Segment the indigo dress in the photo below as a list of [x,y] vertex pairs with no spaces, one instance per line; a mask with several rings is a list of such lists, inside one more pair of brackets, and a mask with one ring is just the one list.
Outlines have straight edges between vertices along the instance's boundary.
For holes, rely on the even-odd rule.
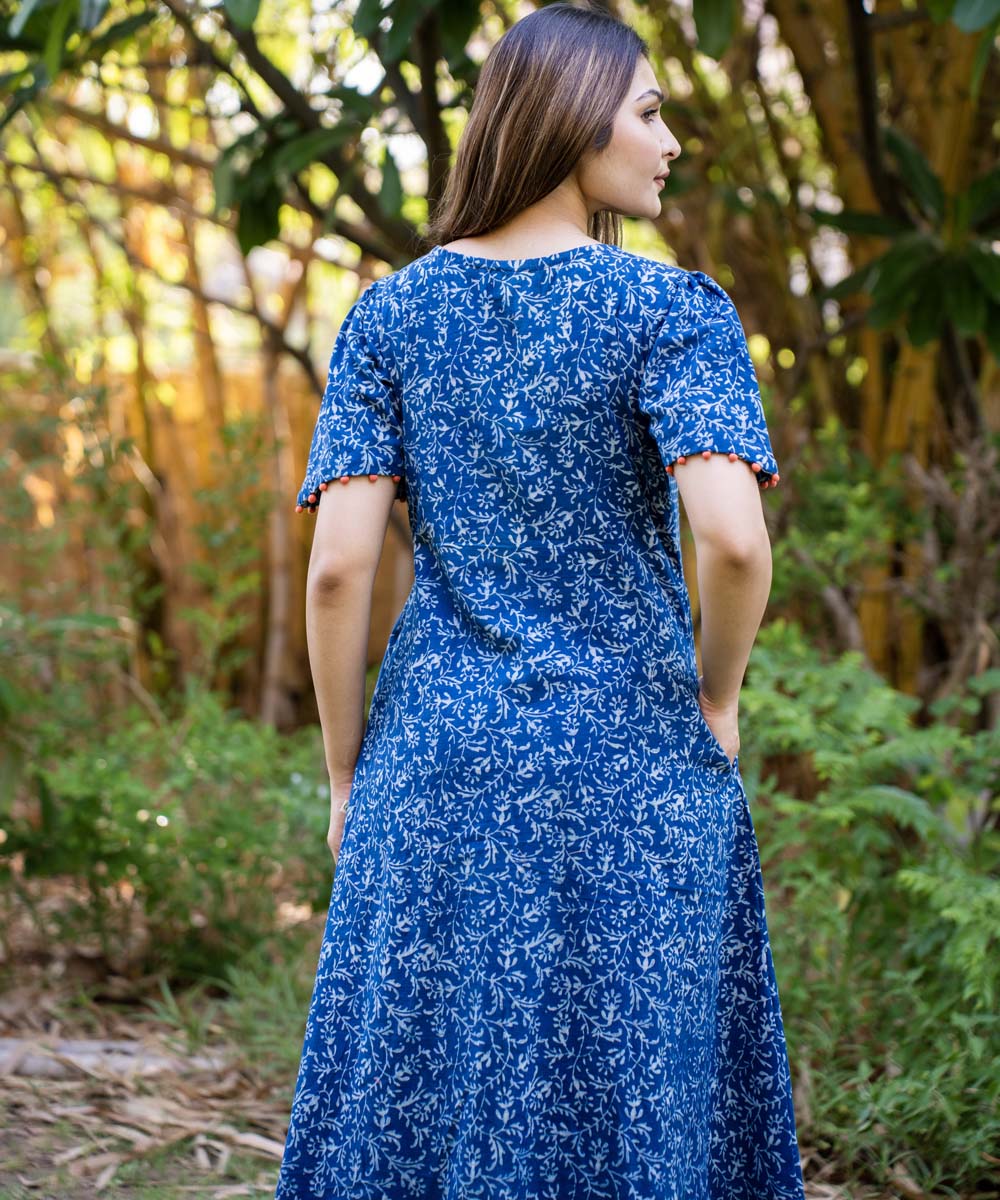
[[298,505],[313,509],[343,476],[392,475],[409,512],[415,580],[387,641],[355,770],[275,1195],[284,1200],[803,1200],[789,1065],[766,921],[758,847],[738,760],[730,760],[701,714],[690,605],[682,570],[675,460],[707,450],[732,456],[732,469],[777,475],[753,365],[733,302],[713,279],[598,242],[531,259],[496,260],[439,248],[366,287],[337,334]]

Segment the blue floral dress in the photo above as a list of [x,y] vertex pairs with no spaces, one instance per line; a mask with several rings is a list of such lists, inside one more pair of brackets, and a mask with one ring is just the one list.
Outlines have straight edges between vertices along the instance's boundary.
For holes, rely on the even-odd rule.
[[755,465],[759,482],[778,475],[752,363],[733,302],[712,278],[598,242],[533,259],[495,260],[438,248],[366,288],[337,335],[298,505],[313,509],[342,476],[392,475],[407,506],[414,547],[414,583],[388,639],[355,771],[275,1198],[285,1200],[803,1200],[786,1045],[768,935],[758,849],[738,760],[730,760],[701,714],[690,605],[682,570],[674,461],[707,450]]

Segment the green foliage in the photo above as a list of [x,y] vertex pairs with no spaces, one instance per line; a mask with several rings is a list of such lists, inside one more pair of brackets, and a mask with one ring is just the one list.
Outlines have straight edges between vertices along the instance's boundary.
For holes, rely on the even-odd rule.
[[[107,690],[129,670],[133,623],[143,623],[158,601],[162,588],[139,568],[151,540],[150,523],[130,461],[135,445],[128,439],[111,436],[104,388],[70,390],[66,379],[65,394],[46,398],[35,410],[14,411],[17,384],[7,375],[0,402],[3,436],[0,446],[0,548],[7,563],[16,564],[16,594],[0,603],[0,660],[4,664],[0,694],[0,783],[4,799],[15,794],[19,775],[42,743],[63,744],[88,737],[108,707]],[[67,369],[49,356],[45,367],[57,375]],[[66,567],[66,559],[86,563],[86,571]]]
[[[961,625],[986,627],[995,621],[996,594],[991,584],[997,555],[994,514],[1000,510],[1000,476],[987,468],[1000,449],[1000,434],[984,440],[946,469],[936,467],[916,499],[910,455],[894,452],[878,467],[852,445],[853,437],[832,417],[786,459],[781,474],[794,490],[794,503],[774,512],[773,579],[769,607],[773,612],[794,612],[810,632],[811,645],[831,651],[864,643],[859,618],[877,573],[877,586],[891,589],[895,611],[908,611],[926,620],[929,638],[951,638],[952,654],[970,632],[954,633]],[[905,559],[911,546],[920,546],[927,557],[919,575]]]
[[949,321],[960,336],[971,337],[982,333],[991,352],[1000,359],[1000,257],[992,247],[1000,230],[1000,167],[992,170],[959,192],[950,195],[918,146],[894,127],[881,128],[882,150],[893,160],[903,212],[894,215],[872,212],[810,210],[814,221],[846,232],[889,238],[889,248],[844,279],[818,293],[818,298],[840,298],[863,290],[873,298],[867,321],[877,330],[902,323],[912,344],[920,347],[943,335]]
[[228,964],[220,978],[213,981],[225,994],[225,1001],[219,1011],[219,1023],[243,1053],[246,1070],[272,1080],[285,1089],[294,1081],[301,1054],[304,1029],[314,982],[322,930],[310,923],[293,927],[262,943],[237,963]]
[[194,491],[200,517],[195,529],[203,556],[184,565],[187,573],[198,585],[199,604],[182,608],[181,615],[194,631],[200,653],[195,669],[198,677],[210,687],[221,687],[253,656],[253,649],[238,637],[253,620],[254,602],[261,603],[264,582],[260,530],[265,527],[274,499],[262,476],[268,467],[263,433],[255,417],[228,422],[223,430],[221,451],[212,458],[212,486]]
[[217,215],[227,208],[237,208],[237,237],[243,254],[278,235],[280,208],[288,188],[297,176],[312,163],[325,162],[337,173],[337,188],[328,203],[331,215],[338,195],[354,186],[365,163],[360,156],[348,156],[342,161],[332,155],[357,137],[373,115],[372,101],[349,88],[339,87],[330,98],[340,101],[340,116],[333,127],[303,131],[299,121],[282,112],[263,120],[221,152],[214,168],[215,210]]
[[[256,420],[228,424],[212,470],[217,486],[198,495],[202,554],[184,567],[198,589],[199,602],[173,615],[186,622],[200,651],[187,678],[180,681],[158,638],[163,587],[153,556],[148,481],[132,440],[112,435],[104,388],[80,389],[65,399],[43,400],[30,422],[1,406],[5,434],[0,453],[3,505],[0,548],[17,569],[17,595],[0,606],[0,884],[10,911],[31,912],[44,940],[85,945],[122,972],[161,969],[173,977],[193,977],[238,955],[277,927],[283,902],[326,906],[333,867],[325,841],[329,810],[321,743],[315,729],[283,737],[232,710],[223,690],[250,654],[241,636],[262,596],[260,533],[272,500],[259,475],[268,466]],[[34,505],[49,497],[50,479],[52,516],[39,520]],[[66,569],[67,556],[83,556],[88,570]]]
[[[156,493],[133,439],[114,434],[106,387],[79,387],[68,399],[53,398],[43,413],[10,411],[0,402],[6,442],[0,448],[0,480],[4,480],[0,545],[9,561],[18,563],[19,606],[11,603],[0,626],[0,648],[6,652],[8,668],[0,682],[0,711],[40,713],[47,694],[44,689],[26,709],[17,699],[38,690],[32,680],[60,674],[59,719],[73,726],[75,714],[88,729],[94,720],[93,686],[97,680],[140,676],[135,660],[137,651],[149,657],[154,674],[148,706],[156,708],[156,693],[171,690],[171,665],[158,634],[165,588],[159,559],[150,549],[160,522],[155,510]],[[199,602],[181,609],[177,616],[189,626],[201,654],[194,668],[205,687],[223,686],[253,653],[239,638],[260,616],[253,608],[263,602],[261,531],[273,506],[264,429],[259,415],[228,421],[220,431],[220,446],[211,456],[212,486],[194,491],[200,519],[193,529],[202,554],[181,565]],[[63,491],[52,498],[52,524],[37,519],[32,493],[39,479],[55,480]],[[62,569],[67,552],[82,554],[88,564],[90,592],[81,596],[78,572]],[[5,726],[0,734],[16,752],[16,727]]]
[[260,0],[222,0],[225,10],[236,26],[242,29],[250,29],[257,17],[260,5]]
[[963,32],[973,32],[995,23],[1000,17],[1000,0],[954,0],[954,7],[951,15],[954,22]]
[[877,473],[867,458],[849,447],[846,431],[833,420],[815,430],[809,444],[801,449],[792,468],[786,466],[781,474],[809,481],[795,494],[794,517],[773,541],[774,570],[770,606],[776,612],[792,606],[805,617],[814,644],[820,641],[829,617],[823,607],[824,589],[833,588],[843,597],[847,610],[857,612],[864,569],[885,563],[891,552],[885,531],[907,520],[908,507],[901,503],[902,482],[891,468]]
[[313,729],[286,736],[225,709],[219,697],[193,687],[175,717],[160,723],[138,708],[124,710],[108,733],[78,746],[43,744],[27,775],[38,803],[2,815],[5,839],[0,847],[0,878],[35,909],[35,882],[60,876],[74,883],[64,904],[45,914],[43,931],[65,943],[88,944],[121,972],[161,970],[173,978],[196,978],[234,960],[280,926],[279,901],[326,907],[334,866],[325,842],[330,800],[322,768],[322,749]]
[[37,99],[63,70],[82,76],[87,63],[101,62],[106,54],[136,40],[156,18],[158,11],[153,5],[118,20],[103,21],[108,14],[107,0],[24,0],[14,8],[10,21],[0,28],[0,51],[21,51],[27,59],[15,69],[0,76],[0,94],[11,97],[0,119],[0,131],[20,111]]
[[[940,708],[923,727],[915,721],[917,702],[887,686],[853,654],[825,661],[796,625],[776,620],[759,634],[741,704],[748,746],[740,765],[750,793],[769,900],[768,916],[793,1067],[810,1118],[802,1136],[851,1165],[858,1179],[885,1184],[893,1166],[902,1164],[922,1188],[976,1189],[990,1173],[989,1156],[1000,1142],[1000,771],[1000,733],[988,725],[988,703],[1000,684],[995,672]],[[762,781],[754,762],[774,764]]]
[[737,7],[732,0],[694,0],[692,12],[697,32],[698,49],[717,60],[731,44],[736,28]]

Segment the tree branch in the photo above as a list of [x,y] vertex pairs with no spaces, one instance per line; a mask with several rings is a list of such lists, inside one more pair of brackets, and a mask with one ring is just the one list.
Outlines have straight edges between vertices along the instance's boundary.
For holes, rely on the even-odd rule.
[[861,138],[860,150],[873,191],[883,212],[912,223],[913,217],[901,200],[886,171],[881,151],[878,122],[878,106],[875,84],[876,70],[868,23],[869,19],[862,0],[847,0],[848,31],[852,49]]
[[49,92],[38,97],[37,103],[42,110],[48,109],[56,113],[71,117],[88,126],[97,129],[110,137],[127,141],[131,144],[148,150],[152,153],[162,153],[175,162],[199,170],[213,171],[215,161],[194,150],[176,146],[164,139],[133,134],[124,127],[116,124],[102,114],[75,106]]
[[[329,128],[321,123],[319,111],[313,108],[308,100],[260,49],[253,31],[240,29],[230,21],[224,9],[219,9],[224,27],[240,51],[247,64],[270,89],[287,111],[306,132]],[[352,179],[345,191],[371,223],[372,229],[384,235],[386,240],[380,244],[370,236],[352,239],[370,247],[370,252],[383,261],[396,261],[398,249],[412,246],[416,233],[408,222],[388,218],[379,205],[376,197]],[[233,65],[222,60],[211,45],[203,40],[195,30],[191,15],[180,0],[162,0],[203,53],[223,72],[235,80],[241,88],[241,107],[262,124],[265,119],[234,72]],[[331,148],[320,159],[340,181],[347,173],[349,164],[337,148]]]
[[[151,273],[162,285],[181,288],[198,298],[204,304],[219,304],[234,312],[251,317],[263,328],[290,357],[299,363],[317,394],[321,394],[323,383],[314,367],[307,347],[299,348],[288,342],[281,326],[267,318],[256,306],[244,306],[223,297],[211,296],[188,280],[166,280],[154,265],[147,262],[131,250],[124,239],[105,221],[94,214],[92,208],[88,208],[87,220],[113,244],[118,247],[133,268]],[[66,203],[76,199],[68,194],[62,182],[66,178],[48,168],[40,167],[43,172],[52,176],[54,185]]]
[[56,170],[40,163],[31,163],[0,156],[0,164],[10,171],[16,168],[40,174],[55,184],[65,181],[106,189],[115,194],[146,202],[168,210],[174,208],[195,218],[213,223],[232,232],[234,225],[232,220],[226,220],[198,210],[190,201],[178,195],[176,191],[165,183],[153,188],[129,187],[117,181],[108,181],[63,168]]

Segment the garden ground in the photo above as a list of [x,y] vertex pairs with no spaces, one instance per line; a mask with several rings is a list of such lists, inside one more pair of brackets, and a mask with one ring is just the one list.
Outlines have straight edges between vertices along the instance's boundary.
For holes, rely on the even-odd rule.
[[[80,955],[8,966],[0,999],[0,1074],[5,1075],[0,1107],[0,1200],[212,1200],[273,1195],[324,917],[319,913],[288,932],[278,947],[265,947],[228,975],[229,989],[196,987],[174,993],[162,980],[103,979],[96,963]],[[838,1187],[832,1167],[804,1146],[808,1200],[884,1200],[883,1193]]]

